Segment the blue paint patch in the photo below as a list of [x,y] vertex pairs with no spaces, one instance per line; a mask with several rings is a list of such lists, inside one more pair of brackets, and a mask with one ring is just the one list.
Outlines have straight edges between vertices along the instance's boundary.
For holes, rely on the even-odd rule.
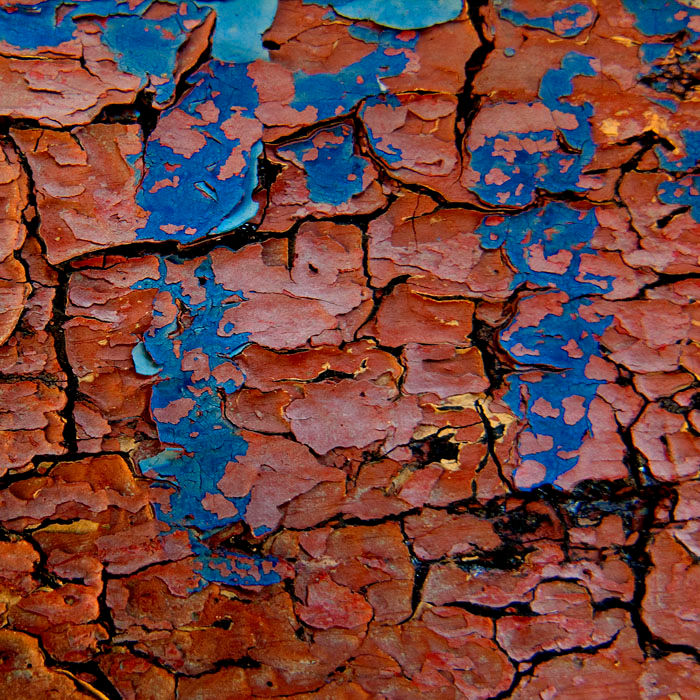
[[[169,118],[179,130],[174,138],[168,140],[156,130],[148,141],[145,151],[145,174],[137,196],[137,203],[151,214],[145,227],[137,231],[137,239],[190,241],[197,238],[230,230],[249,220],[258,210],[251,197],[257,182],[257,159],[263,150],[260,135],[245,142],[239,131],[242,118],[251,130],[261,129],[253,113],[258,104],[258,96],[245,64],[235,65],[212,61],[191,77],[193,86],[176,105],[164,112],[158,127],[166,128]],[[228,158],[234,158],[233,173],[226,172]],[[192,143],[191,152],[183,152]]]
[[[202,8],[187,0],[169,17],[157,20],[144,17],[143,13],[149,8],[151,2],[130,3],[125,0],[79,0],[69,5],[60,0],[49,0],[35,5],[22,5],[11,8],[4,7],[0,11],[0,38],[21,49],[37,49],[48,44],[54,46],[72,39],[75,31],[74,19],[96,17],[103,20],[102,42],[112,51],[121,70],[141,78],[142,85],[150,84],[154,91],[154,103],[159,106],[172,98],[175,90],[174,74],[178,50],[186,40],[189,32],[185,25],[202,22],[211,10]],[[59,8],[67,11],[60,22],[56,21]]]
[[643,44],[639,48],[641,60],[647,63],[652,63],[663,58],[667,57],[674,47],[666,43],[652,43]]
[[678,108],[678,103],[672,99],[652,98],[651,97],[650,101],[668,110],[673,113],[677,112]]
[[[532,459],[547,469],[544,479],[530,488],[555,482],[557,478],[577,465],[578,457],[574,454],[591,430],[588,410],[601,381],[586,378],[585,368],[592,356],[602,357],[597,339],[611,323],[613,317],[585,320],[583,311],[593,302],[583,295],[602,294],[612,289],[612,278],[594,275],[582,278],[580,269],[581,255],[596,252],[589,246],[597,225],[595,211],[580,212],[560,202],[552,202],[541,208],[497,220],[489,226],[489,218],[478,229],[484,249],[494,249],[503,246],[516,273],[511,287],[527,282],[539,287],[549,287],[553,290],[536,296],[544,308],[549,297],[558,313],[548,313],[534,326],[518,327],[520,320],[517,314],[511,324],[500,333],[500,344],[521,367],[541,370],[539,381],[530,374],[514,374],[509,379],[510,389],[503,398],[518,417],[527,421],[528,429],[521,439],[539,437],[542,449],[522,456],[524,461]],[[581,417],[574,423],[566,413],[565,401],[570,401],[579,396]],[[564,269],[558,272],[543,270],[542,260],[556,259]],[[544,411],[540,408],[544,400],[551,407]]]
[[334,73],[324,73],[308,75],[300,71],[294,74],[295,96],[291,106],[300,112],[312,105],[317,111],[317,120],[325,119],[348,113],[360,100],[383,93],[386,89],[381,82],[381,79],[400,75],[408,65],[409,59],[408,53],[416,48],[417,37],[407,38],[399,38],[399,32],[390,29],[376,30],[368,27],[350,26],[349,33],[354,37],[369,44],[376,44],[376,49],[358,61]]
[[[524,282],[530,282],[539,287],[549,287],[563,291],[572,297],[588,294],[601,294],[612,290],[613,277],[593,275],[580,271],[582,254],[595,254],[595,250],[589,245],[598,224],[594,209],[585,213],[571,208],[562,202],[551,202],[542,207],[500,219],[494,225],[489,218],[478,227],[477,233],[481,238],[483,248],[494,249],[503,246],[516,273],[512,283],[513,288]],[[561,271],[547,271],[548,266],[561,268]]]
[[330,6],[340,15],[351,19],[368,20],[380,25],[395,29],[405,30],[426,28],[438,24],[450,21],[458,17],[463,8],[463,0],[383,0],[379,3],[375,0],[304,0],[305,4],[315,4],[323,6]]
[[[569,121],[577,125],[570,128],[561,125],[558,131],[544,130],[534,132],[508,131],[484,139],[485,143],[471,152],[471,168],[480,175],[479,180],[471,189],[484,201],[494,205],[525,206],[533,200],[537,188],[553,193],[586,190],[578,183],[585,165],[591,161],[595,150],[589,120],[593,112],[591,104],[573,105],[565,100],[573,91],[572,79],[577,75],[594,76],[593,58],[572,51],[564,57],[560,69],[549,69],[542,78],[539,93],[542,103],[553,112],[574,117]],[[512,146],[503,156],[504,144],[515,144],[521,147]],[[566,143],[565,149],[560,142],[562,138]]]
[[364,159],[354,154],[354,130],[348,125],[342,124],[332,128],[319,131],[309,138],[290,144],[286,144],[279,154],[286,158],[288,152],[305,171],[307,187],[312,201],[318,203],[325,203],[337,206],[347,202],[363,190],[363,177],[368,164]]
[[685,155],[676,156],[660,146],[655,146],[655,151],[660,163],[661,167],[669,171],[679,173],[694,169],[700,165],[700,131],[686,129],[681,131],[681,136],[683,140]]
[[[481,174],[481,180],[471,188],[482,200],[491,204],[520,207],[528,205],[534,199],[536,187],[551,192],[580,191],[584,189],[577,185],[583,165],[579,156],[564,153],[556,147],[556,134],[552,131],[546,130],[535,132],[502,132],[496,137],[487,137],[484,144],[472,152],[471,165],[474,170]],[[500,141],[512,138],[524,142],[524,146],[507,157],[495,154]],[[538,141],[547,145],[546,150],[538,150],[527,146]]]
[[[524,365],[540,367],[546,370],[578,370],[582,373],[591,356],[595,355],[599,356],[599,345],[593,334],[602,332],[609,325],[609,321],[592,324],[581,317],[582,307],[588,306],[592,303],[589,298],[569,300],[561,304],[561,314],[548,313],[536,326],[526,326],[512,330],[519,322],[518,316],[501,334],[501,345],[517,361]],[[579,350],[574,351],[574,356],[564,346],[572,340],[576,341]],[[578,390],[578,386],[569,386],[560,398],[566,398],[573,391]],[[556,292],[546,292],[538,297],[544,305],[546,294],[556,294]]]
[[[403,160],[403,151],[381,136],[377,136],[367,121],[363,121],[371,144],[374,151],[390,166],[400,164]],[[381,104],[398,110],[402,105],[399,99],[394,94],[381,94],[383,95],[369,97],[364,103],[360,111],[360,117],[364,120],[365,112],[370,108]]]
[[215,553],[199,542],[193,548],[197,557],[198,566],[197,571],[203,580],[189,589],[191,593],[202,589],[209,583],[246,586],[257,585],[265,586],[279,583],[281,578],[277,572],[272,569],[277,560],[271,557],[266,559],[242,554],[226,553]]
[[625,9],[634,15],[636,19],[635,24],[636,28],[648,36],[656,36],[671,35],[685,30],[689,32],[692,42],[700,35],[689,26],[690,18],[700,16],[700,10],[673,0],[621,0]]
[[596,15],[589,6],[581,3],[575,3],[563,9],[557,10],[550,14],[544,14],[534,17],[529,16],[522,12],[506,7],[499,9],[499,15],[504,19],[517,26],[523,26],[548,31],[564,38],[570,38],[578,35],[586,28],[592,25]]
[[700,176],[694,175],[689,175],[679,180],[674,182],[661,183],[658,188],[659,200],[665,204],[690,207],[690,214],[696,222],[700,223]]
[[593,113],[593,107],[589,102],[582,105],[573,105],[563,99],[573,94],[573,78],[577,76],[595,76],[594,57],[581,54],[577,52],[569,52],[562,60],[561,69],[551,69],[543,76],[538,95],[549,109],[569,114],[576,118],[577,126],[573,128],[565,128],[561,129],[570,148],[579,152],[581,165],[588,163],[594,155],[595,145],[592,139],[589,120]]
[[[245,454],[247,447],[239,432],[223,415],[221,392],[231,393],[241,386],[232,376],[238,376],[236,372],[217,372],[245,347],[248,341],[247,334],[237,333],[224,319],[225,311],[239,304],[241,296],[226,290],[215,281],[209,257],[195,271],[198,296],[193,298],[179,282],[165,282],[169,270],[183,264],[176,256],[160,260],[160,279],[139,281],[134,289],[156,289],[167,294],[172,305],[185,310],[167,323],[163,311],[154,310],[154,323],[144,335],[143,350],[136,353],[150,357],[150,366],[160,367],[160,380],[153,385],[151,404],[160,442],[168,446],[157,455],[140,461],[141,471],[154,479],[154,487],[160,492],[171,490],[167,504],[154,506],[159,519],[176,530],[185,530],[202,565],[200,573],[206,581],[216,581],[236,585],[261,583],[259,570],[255,569],[256,579],[240,574],[240,560],[233,555],[211,552],[199,539],[231,523],[244,519],[249,497],[227,498],[219,491],[218,483],[224,475],[228,464]],[[267,561],[270,572],[264,582],[271,583],[281,579],[271,571],[274,560],[252,559],[250,564],[260,565]],[[232,512],[228,515],[217,515],[222,505]],[[217,504],[204,503],[208,496],[219,499]],[[162,413],[169,406],[170,413]]]
[[257,0],[253,3],[248,0],[195,0],[196,5],[209,7],[215,11],[217,16],[216,28],[212,42],[212,57],[222,61],[236,63],[248,63],[258,59],[268,59],[268,52],[262,47],[261,36],[271,25],[277,10],[277,0]]
[[153,376],[157,374],[162,370],[161,366],[157,365],[149,355],[143,342],[139,342],[133,349],[131,354],[134,363],[135,371],[139,374],[145,376]]
[[665,44],[651,44],[640,47],[640,57],[646,65],[646,70],[639,74],[638,79],[658,92],[666,93],[676,100],[683,99],[692,88],[691,84],[679,80],[679,76],[684,74],[692,75],[697,72],[699,56],[696,49],[686,41],[676,46]]
[[190,3],[185,3],[186,14],[177,13],[165,19],[153,20],[138,16],[110,16],[106,19],[102,40],[113,52],[120,68],[124,71],[141,77],[144,82],[150,80],[155,92],[154,103],[158,105],[163,104],[172,98],[175,90],[174,75],[178,50],[185,40],[188,32],[183,24],[187,21],[203,21],[209,11],[200,9]]
[[37,49],[47,45],[47,41],[57,44],[69,41],[73,38],[75,27],[70,18],[66,17],[60,22],[56,23],[56,12],[60,0],[50,0],[32,5],[15,5],[11,7],[6,5],[0,8],[0,39],[15,47],[22,49]]
[[[592,356],[601,356],[597,339],[612,322],[612,316],[601,318],[595,322],[584,320],[581,315],[583,309],[592,303],[588,298],[572,299],[562,305],[561,315],[548,314],[534,327],[520,328],[510,333],[513,323],[501,333],[501,345],[515,359],[530,368],[534,366],[543,369],[540,379],[515,374],[509,378],[510,389],[503,398],[518,417],[527,421],[530,433],[551,442],[551,447],[543,446],[540,450],[521,456],[525,460],[532,459],[546,468],[546,476],[538,483],[532,484],[529,488],[554,483],[556,479],[576,466],[578,459],[574,452],[580,448],[585,437],[591,434],[591,423],[588,417],[589,408],[599,386],[605,382],[588,378],[584,370]],[[581,417],[575,422],[566,419],[566,402],[576,398],[580,401]],[[551,413],[544,415],[536,405],[539,400],[545,400],[551,407]],[[573,343],[575,348],[573,357],[570,351]]]

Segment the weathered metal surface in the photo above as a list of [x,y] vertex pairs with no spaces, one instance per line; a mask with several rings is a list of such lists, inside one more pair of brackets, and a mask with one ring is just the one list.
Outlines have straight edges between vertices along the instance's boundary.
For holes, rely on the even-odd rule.
[[700,698],[698,616],[700,487],[700,219],[697,66],[700,10],[692,0],[492,1],[243,0],[6,0],[0,3],[0,405],[0,697],[233,699],[257,697],[335,698]]

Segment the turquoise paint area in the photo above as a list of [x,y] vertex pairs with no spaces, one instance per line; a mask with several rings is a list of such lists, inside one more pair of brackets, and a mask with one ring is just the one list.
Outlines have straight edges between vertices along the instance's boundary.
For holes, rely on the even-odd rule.
[[700,34],[697,30],[693,30],[689,23],[691,18],[700,16],[700,9],[693,7],[688,3],[682,3],[675,0],[622,0],[622,6],[635,17],[635,27],[648,36],[657,36],[672,35],[684,31],[689,31],[691,41],[695,40]]
[[147,352],[145,344],[143,342],[139,342],[132,350],[132,359],[134,363],[135,372],[143,376],[152,376],[157,375],[161,370],[163,368],[156,364]]
[[346,123],[317,132],[311,137],[285,146],[280,155],[293,154],[297,162],[304,167],[307,187],[312,201],[318,203],[325,203],[337,206],[347,202],[354,196],[363,190],[363,177],[368,164],[364,159],[354,154],[354,130]]
[[[550,69],[543,77],[539,92],[542,104],[554,112],[571,115],[576,126],[572,128],[561,127],[559,135],[552,130],[543,130],[534,132],[506,131],[484,139],[485,143],[471,151],[470,167],[480,175],[479,181],[471,188],[483,201],[493,205],[524,206],[532,202],[537,188],[552,193],[585,190],[578,183],[585,165],[590,162],[595,149],[589,119],[593,111],[591,104],[574,105],[565,100],[573,91],[572,79],[578,75],[592,76],[596,74],[593,65],[593,58],[576,52],[571,52],[563,58],[560,69]],[[507,155],[501,155],[500,144],[505,142],[542,143],[549,144],[542,148],[519,147]],[[567,146],[557,145],[560,135],[565,139]]]
[[[144,335],[142,348],[136,350],[135,364],[138,372],[151,376],[157,373],[159,377],[152,390],[151,406],[161,443],[168,446],[153,457],[141,460],[139,469],[153,480],[153,487],[160,495],[154,498],[157,517],[174,530],[184,530],[188,533],[191,545],[201,564],[200,574],[206,582],[220,582],[232,585],[269,584],[281,580],[273,570],[274,559],[256,558],[211,551],[201,540],[224,526],[244,519],[249,497],[226,498],[217,486],[229,465],[246,452],[247,445],[236,428],[224,418],[221,393],[233,393],[239,386],[236,371],[220,371],[231,366],[231,361],[247,344],[247,334],[238,333],[224,318],[225,311],[238,304],[241,297],[223,288],[215,281],[209,258],[205,259],[195,271],[195,292],[191,291],[194,279],[185,290],[181,282],[167,282],[168,273],[184,263],[173,256],[161,261],[159,280],[146,279],[134,285],[135,289],[157,289],[161,294],[151,327]],[[177,307],[186,309],[184,316],[176,316]],[[228,516],[221,513],[222,504],[231,512]],[[169,414],[160,413],[169,407],[176,409]],[[162,503],[163,493],[167,494],[166,503]]]
[[[32,50],[54,46],[72,39],[75,31],[75,20],[83,18],[99,18],[103,27],[101,41],[111,50],[120,69],[141,78],[144,87],[150,83],[154,92],[154,104],[164,104],[173,97],[175,89],[174,74],[178,52],[189,34],[185,25],[201,23],[211,11],[207,8],[202,8],[189,0],[180,4],[181,9],[168,17],[158,20],[142,16],[152,2],[131,3],[118,0],[79,0],[68,5],[60,0],[48,0],[40,4],[15,6],[10,12],[8,7],[0,10],[0,36],[9,43],[21,49]],[[67,8],[68,12],[57,22],[58,10]]]
[[314,4],[331,7],[340,15],[351,19],[368,20],[385,27],[403,30],[426,28],[438,24],[450,21],[458,17],[463,8],[463,0],[384,0],[380,2],[373,0],[332,0],[325,2],[318,0],[303,0],[308,4]]
[[216,12],[217,19],[212,44],[212,56],[221,61],[236,63],[248,63],[258,59],[267,59],[269,53],[262,47],[261,36],[271,25],[277,10],[277,0],[218,0],[194,0],[197,6],[210,8]]
[[[504,398],[516,415],[527,422],[528,428],[522,437],[539,436],[542,445],[551,443],[551,447],[522,456],[540,463],[547,470],[544,479],[530,488],[553,483],[577,464],[579,458],[574,454],[591,430],[588,410],[601,382],[587,377],[585,370],[591,356],[602,357],[597,339],[612,321],[612,317],[594,318],[586,310],[591,303],[590,295],[602,294],[612,289],[612,278],[582,275],[580,267],[582,255],[595,253],[589,245],[598,224],[594,209],[584,213],[557,201],[510,217],[488,218],[478,229],[484,247],[490,249],[503,247],[516,273],[512,287],[525,283],[551,290],[538,293],[535,298],[541,307],[554,309],[532,326],[523,321],[518,314],[499,336],[501,345],[522,368],[507,379],[510,387]],[[580,397],[583,415],[574,423],[566,413],[565,402],[573,396]],[[558,263],[556,272],[542,269],[545,259]],[[551,409],[542,416],[541,402],[545,400]],[[533,376],[532,369],[539,370],[539,376]]]
[[291,105],[300,112],[310,106],[317,110],[317,119],[325,119],[347,113],[362,99],[385,92],[386,88],[382,84],[381,79],[400,75],[409,63],[408,53],[415,48],[417,36],[401,37],[399,32],[390,29],[378,30],[367,27],[353,26],[350,30],[350,34],[370,45],[374,44],[376,48],[365,57],[335,73],[323,73],[310,75],[300,72],[294,73],[295,95]]
[[[477,230],[484,248],[495,249],[503,246],[516,273],[512,285],[516,287],[528,281],[539,287],[548,287],[566,292],[571,297],[604,293],[612,289],[612,278],[581,272],[581,261],[584,254],[596,254],[589,244],[598,225],[595,210],[579,211],[559,202],[551,202],[542,207],[511,216],[498,218],[496,223],[490,224],[493,219],[487,219]],[[547,261],[559,268],[556,272],[545,269]],[[533,267],[535,258],[539,262]]]
[[564,38],[572,38],[579,34],[586,28],[592,25],[596,15],[592,8],[582,3],[574,3],[563,9],[556,10],[550,14],[546,12],[547,8],[546,3],[542,4],[542,14],[535,16],[528,15],[511,7],[512,3],[506,3],[506,7],[501,7],[498,11],[502,18],[517,26],[523,26],[536,29],[542,29],[558,35]]
[[677,180],[679,181],[663,183],[658,187],[659,200],[665,204],[689,207],[690,213],[693,218],[696,222],[700,223],[700,176],[696,175],[688,175]]
[[[258,95],[247,73],[247,65],[212,61],[191,77],[193,86],[176,105],[164,112],[161,120],[180,117],[183,112],[188,125],[180,137],[194,140],[197,150],[192,153],[184,153],[161,141],[155,131],[145,146],[145,174],[137,196],[137,203],[150,214],[147,224],[137,232],[138,239],[191,241],[200,237],[230,230],[248,221],[258,210],[251,197],[257,182],[257,159],[263,149],[259,138],[246,146],[236,135],[238,121],[229,126],[231,118],[245,118],[252,129],[255,123],[254,110],[258,103]],[[240,164],[240,173],[228,175],[222,168],[234,150]],[[177,186],[161,186],[176,179]]]

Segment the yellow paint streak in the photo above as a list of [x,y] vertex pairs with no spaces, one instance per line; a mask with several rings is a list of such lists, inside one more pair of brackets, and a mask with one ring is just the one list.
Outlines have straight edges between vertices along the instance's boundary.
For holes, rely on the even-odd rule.
[[75,683],[77,687],[92,695],[100,700],[110,700],[109,698],[90,684],[74,675],[73,673],[64,669],[56,669],[56,672],[64,675],[70,678]]
[[605,135],[613,138],[617,138],[619,133],[619,121],[615,119],[611,118],[606,118],[601,124],[600,129]]
[[640,42],[634,41],[628,37],[622,36],[612,36],[612,40],[616,42],[624,45],[630,47],[638,46]]
[[55,523],[47,526],[41,529],[42,532],[53,532],[75,534],[89,534],[98,530],[100,526],[95,522],[81,519],[70,523]]

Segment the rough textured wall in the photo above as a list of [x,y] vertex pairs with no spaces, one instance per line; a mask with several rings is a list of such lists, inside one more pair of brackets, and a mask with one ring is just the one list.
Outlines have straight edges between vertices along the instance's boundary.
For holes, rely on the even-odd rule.
[[282,696],[320,700],[497,698],[694,700],[699,697],[700,483],[700,194],[697,78],[700,13],[696,0],[473,0],[227,0],[0,0],[0,569],[0,697],[219,700]]

